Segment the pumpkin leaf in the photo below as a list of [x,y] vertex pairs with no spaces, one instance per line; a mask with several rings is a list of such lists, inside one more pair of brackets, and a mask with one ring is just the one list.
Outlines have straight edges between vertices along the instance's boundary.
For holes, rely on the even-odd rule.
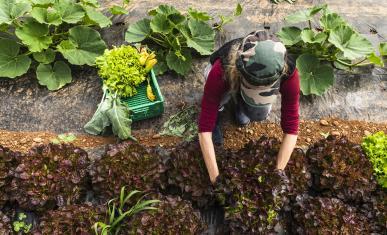
[[301,90],[304,95],[311,95],[309,94],[321,95],[330,87],[333,85],[334,77],[333,70],[331,66],[327,65],[321,65],[319,59],[312,55],[308,54],[304,54],[297,58],[296,65],[298,70],[300,74],[301,82]]
[[150,22],[152,22],[148,19],[143,19],[129,26],[127,31],[125,35],[125,39],[126,41],[131,43],[134,42],[139,42],[143,40],[148,37],[151,33]]
[[324,14],[319,21],[321,26],[326,30],[332,30],[341,25],[346,25],[346,23],[343,18],[336,13],[330,13],[328,14]]
[[183,34],[187,41],[187,46],[192,48],[194,49],[202,55],[210,55],[213,51],[214,45],[215,33],[210,26],[206,23],[205,22],[193,19],[190,19],[188,22],[189,33],[185,30],[182,30],[182,34]]
[[169,68],[173,70],[177,73],[183,76],[187,74],[191,66],[192,61],[192,57],[189,50],[184,50],[180,51],[171,51],[167,54],[166,59],[167,64]]
[[85,13],[81,5],[77,4],[70,0],[59,0],[61,1],[56,1],[53,7],[59,14],[64,22],[71,24],[75,24],[81,21],[85,15]]
[[378,56],[374,53],[372,53],[372,54],[368,56],[368,60],[372,63],[379,66],[383,67],[384,65],[384,63],[381,57]]
[[27,1],[4,0],[0,0],[0,24],[10,24],[16,19],[23,16],[26,13],[31,10],[31,4]]
[[0,39],[0,77],[4,77],[13,78],[25,74],[28,70],[31,64],[31,60],[28,56],[24,55],[19,55],[20,47],[14,40],[4,39]]
[[42,24],[49,24],[57,26],[61,24],[62,22],[62,20],[60,14],[54,9],[45,8],[41,7],[34,7],[31,12],[31,16],[38,22]]
[[162,33],[166,34],[172,31],[173,27],[172,22],[169,20],[167,15],[160,14],[156,14],[152,19],[150,23],[150,26],[153,31],[154,32],[158,33]]
[[33,53],[33,58],[38,62],[42,64],[49,64],[53,62],[54,62],[55,58],[55,51],[49,48],[41,52],[37,52]]
[[40,52],[43,50],[48,48],[52,43],[52,37],[48,36],[49,30],[48,25],[39,23],[35,19],[31,18],[27,18],[21,27],[17,27],[15,31],[16,36],[21,40],[23,44],[27,45],[30,51],[33,52]]
[[350,59],[348,60],[353,60],[370,55],[374,50],[372,44],[364,37],[360,35],[348,26],[344,25],[341,25],[332,30],[329,37],[328,41],[330,42],[342,51],[345,58]]
[[36,72],[38,81],[40,85],[46,86],[48,89],[52,91],[57,90],[61,88],[72,81],[71,71],[70,67],[63,61],[59,61],[55,63],[53,67],[50,65],[40,64],[37,68]]
[[383,56],[387,56],[387,42],[382,42],[384,43],[380,43],[379,47],[380,55]]
[[284,45],[291,46],[296,44],[301,41],[301,36],[300,38],[301,30],[301,29],[297,27],[292,26],[290,27],[284,27],[276,34]]
[[110,26],[112,23],[110,19],[100,12],[96,10],[95,9],[95,8],[89,6],[85,6],[83,7],[89,19],[101,28],[104,28]]
[[319,5],[312,8],[306,10],[302,10],[292,14],[286,17],[285,20],[289,23],[296,23],[308,21],[313,19],[314,15],[327,8],[327,7],[326,3],[325,5]]
[[101,38],[100,34],[96,31],[88,27],[84,26],[75,26],[69,30],[69,40],[65,40],[60,43],[57,48],[62,54],[71,64],[78,65],[94,65],[96,57],[101,56],[106,48],[106,44]]
[[307,29],[303,29],[301,33],[301,38],[304,42],[313,44],[314,43],[321,43],[325,41],[327,39],[328,35],[323,32],[317,33],[316,34],[313,30]]
[[115,15],[122,15],[130,13],[128,12],[129,11],[124,8],[120,6],[114,6],[109,9],[112,14]]
[[198,20],[207,21],[213,18],[206,12],[199,11],[195,9],[191,8],[189,8],[188,12],[189,16],[193,18],[194,19]]

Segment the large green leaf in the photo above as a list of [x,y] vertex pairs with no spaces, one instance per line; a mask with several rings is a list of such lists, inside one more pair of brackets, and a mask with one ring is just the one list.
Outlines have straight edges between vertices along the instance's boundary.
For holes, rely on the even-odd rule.
[[191,54],[189,50],[184,50],[180,52],[171,51],[167,54],[166,58],[167,64],[170,69],[175,71],[177,73],[184,76],[188,73],[191,67],[192,59],[192,58]]
[[33,53],[33,58],[38,62],[44,64],[48,64],[52,63],[55,59],[55,51],[49,48],[41,52],[37,52]]
[[84,6],[84,10],[86,11],[86,14],[90,20],[96,24],[101,28],[104,28],[110,26],[112,23],[110,19],[100,12],[95,9],[95,8],[88,6]]
[[49,29],[48,25],[44,24],[42,24],[38,22],[32,18],[27,18],[21,27],[17,27],[15,31],[16,36],[21,40],[23,44],[27,45],[30,51],[33,52],[39,52],[43,50],[48,48],[51,45],[52,41],[52,37],[48,36],[49,30]]
[[322,95],[329,87],[333,85],[334,78],[333,69],[330,65],[321,65],[319,59],[313,55],[307,54],[303,54],[296,60],[296,65],[300,74],[301,82],[301,90],[304,95],[308,95],[313,94],[318,95]]
[[98,0],[81,0],[81,2],[82,4],[91,6],[95,8],[99,8],[100,6],[100,2],[99,4]]
[[368,56],[368,60],[372,63],[379,66],[383,67],[384,66],[384,62],[382,58],[378,56],[374,53],[372,53],[372,54]]
[[303,29],[301,33],[301,38],[304,42],[313,44],[314,43],[321,43],[325,41],[327,39],[328,35],[323,32],[317,33],[316,34],[313,30],[307,29]]
[[192,17],[194,19],[198,20],[207,21],[213,18],[206,12],[199,11],[195,9],[191,8],[189,8],[188,12],[191,18]]
[[306,10],[302,10],[292,14],[286,17],[285,20],[289,23],[295,23],[304,22],[310,20],[312,20],[314,16],[315,15],[319,12],[324,9],[326,9],[327,5],[320,5]]
[[127,31],[125,35],[125,39],[126,41],[131,43],[134,42],[139,42],[143,40],[150,35],[151,31],[150,24],[150,20],[145,18],[129,26]]
[[112,127],[113,133],[123,140],[127,139],[132,138],[131,133],[131,126],[132,120],[130,117],[130,111],[128,107],[120,101],[118,97],[113,101],[113,105],[111,109],[107,111],[107,115],[109,118],[112,125]]
[[111,109],[112,107],[113,102],[113,98],[109,95],[107,95],[104,99],[98,106],[98,107],[91,120],[84,126],[84,130],[88,133],[90,134],[97,135],[101,134],[105,129],[107,127],[111,124],[108,116],[107,115],[107,111]]
[[30,66],[31,62],[30,58],[25,55],[19,55],[20,47],[14,40],[0,39],[0,77],[14,78],[21,75],[25,74],[28,70]]
[[167,16],[174,14],[178,14],[180,13],[175,7],[168,5],[159,5],[157,8],[153,9],[147,13],[150,15],[155,16],[157,14],[161,14]]
[[384,43],[380,43],[379,47],[380,55],[383,56],[387,56],[387,42],[382,42]]
[[166,34],[172,31],[173,27],[173,26],[172,22],[168,19],[168,16],[161,14],[156,14],[152,19],[150,23],[150,26],[153,32],[161,33]]
[[55,63],[53,67],[50,65],[40,64],[37,68],[36,72],[38,81],[40,85],[47,86],[48,89],[52,91],[57,90],[61,88],[72,81],[71,70],[69,66],[64,62],[62,61],[55,62]]
[[57,26],[61,24],[62,22],[61,16],[60,15],[55,9],[49,8],[38,7],[34,7],[31,12],[31,15],[34,19],[40,23],[49,24]]
[[188,20],[188,26],[190,33],[184,32],[186,30],[182,30],[183,35],[186,39],[188,47],[194,48],[194,49],[202,55],[210,55],[213,51],[214,46],[215,42],[215,33],[209,25],[205,22],[193,19]]
[[26,13],[31,10],[31,6],[29,2],[27,1],[4,0],[0,0],[0,24],[6,23],[7,24],[11,24],[13,20],[14,20],[22,16]]
[[323,30],[331,30],[341,25],[346,25],[346,22],[336,13],[328,13],[330,14],[325,14],[321,17],[320,22],[321,26],[325,29]]
[[283,27],[277,34],[277,35],[284,45],[291,46],[301,41],[301,36],[300,38],[301,30],[301,29],[297,27],[292,26],[290,27]]
[[124,8],[120,6],[113,6],[109,9],[110,11],[113,15],[121,15],[130,13],[127,11],[129,10],[127,10]]
[[343,52],[345,58],[352,60],[367,56],[371,54],[374,50],[373,46],[368,40],[351,29],[349,26],[342,25],[338,27],[331,31],[331,32],[328,40]]
[[53,7],[60,15],[63,21],[70,24],[75,24],[82,20],[85,15],[85,13],[82,7],[78,4],[77,4],[70,0],[59,0],[61,1],[56,1]]
[[33,5],[45,6],[53,4],[55,1],[56,0],[30,0]]
[[57,48],[62,54],[71,64],[78,65],[95,65],[95,57],[102,55],[106,48],[106,44],[101,38],[100,34],[96,31],[88,27],[84,26],[75,26],[69,30],[69,40],[65,40],[60,43]]

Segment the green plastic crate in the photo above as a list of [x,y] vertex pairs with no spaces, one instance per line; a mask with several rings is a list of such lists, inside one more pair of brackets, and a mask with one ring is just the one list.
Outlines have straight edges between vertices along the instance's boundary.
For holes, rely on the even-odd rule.
[[147,97],[146,92],[147,82],[142,83],[137,89],[137,94],[134,96],[123,100],[128,106],[132,112],[131,115],[133,122],[142,120],[147,119],[161,115],[164,111],[164,99],[163,97],[155,75],[152,69],[150,73],[151,79],[151,85],[153,92],[156,96],[156,100],[152,102]]

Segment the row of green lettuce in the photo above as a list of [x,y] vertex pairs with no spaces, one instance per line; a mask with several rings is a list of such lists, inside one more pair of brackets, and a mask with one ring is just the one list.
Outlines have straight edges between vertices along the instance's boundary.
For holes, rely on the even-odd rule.
[[[36,76],[40,84],[51,90],[57,90],[72,81],[71,69],[68,64],[95,66],[95,59],[103,54],[107,47],[97,30],[112,25],[111,19],[104,15],[97,0],[0,0],[0,77],[14,78],[26,74],[31,67],[36,72]],[[355,67],[370,65],[384,66],[383,56],[387,56],[387,43],[381,43],[377,52],[370,42],[345,21],[342,17],[332,11],[325,5],[320,5],[310,9],[299,11],[288,16],[285,20],[290,24],[307,23],[305,28],[290,26],[283,27],[277,34],[281,41],[287,46],[289,53],[297,57],[297,66],[301,79],[301,90],[304,95],[322,95],[334,82],[334,69],[343,69],[351,72]],[[209,56],[214,51],[216,31],[222,30],[223,26],[231,21],[242,13],[242,8],[239,3],[234,12],[227,16],[220,15],[214,16],[207,13],[190,8],[184,13],[169,5],[161,5],[149,11],[147,17],[136,22],[130,24],[125,35],[125,40],[130,43],[136,43],[140,42],[155,51],[158,62],[154,69],[157,75],[172,71],[184,77],[191,71],[193,56]],[[127,14],[125,7],[129,2],[125,0],[121,6],[115,6],[109,9],[111,14]]]
[[387,188],[387,135],[383,132],[378,132],[374,134],[366,136],[363,140],[362,145],[363,149],[370,160],[373,166],[374,174],[378,182],[383,188]]

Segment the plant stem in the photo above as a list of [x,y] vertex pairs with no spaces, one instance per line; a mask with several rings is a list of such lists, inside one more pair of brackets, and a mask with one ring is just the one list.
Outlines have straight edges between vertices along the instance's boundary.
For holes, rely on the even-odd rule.
[[311,20],[308,20],[309,28],[312,29]]
[[[353,66],[359,66],[357,65],[362,66],[360,64],[368,59],[366,58],[364,58],[364,59],[352,65]],[[372,63],[367,63],[367,65],[370,64]]]
[[168,46],[164,44],[166,43],[162,40],[152,36],[147,36],[154,41],[156,43],[161,46],[165,48],[168,48]]

